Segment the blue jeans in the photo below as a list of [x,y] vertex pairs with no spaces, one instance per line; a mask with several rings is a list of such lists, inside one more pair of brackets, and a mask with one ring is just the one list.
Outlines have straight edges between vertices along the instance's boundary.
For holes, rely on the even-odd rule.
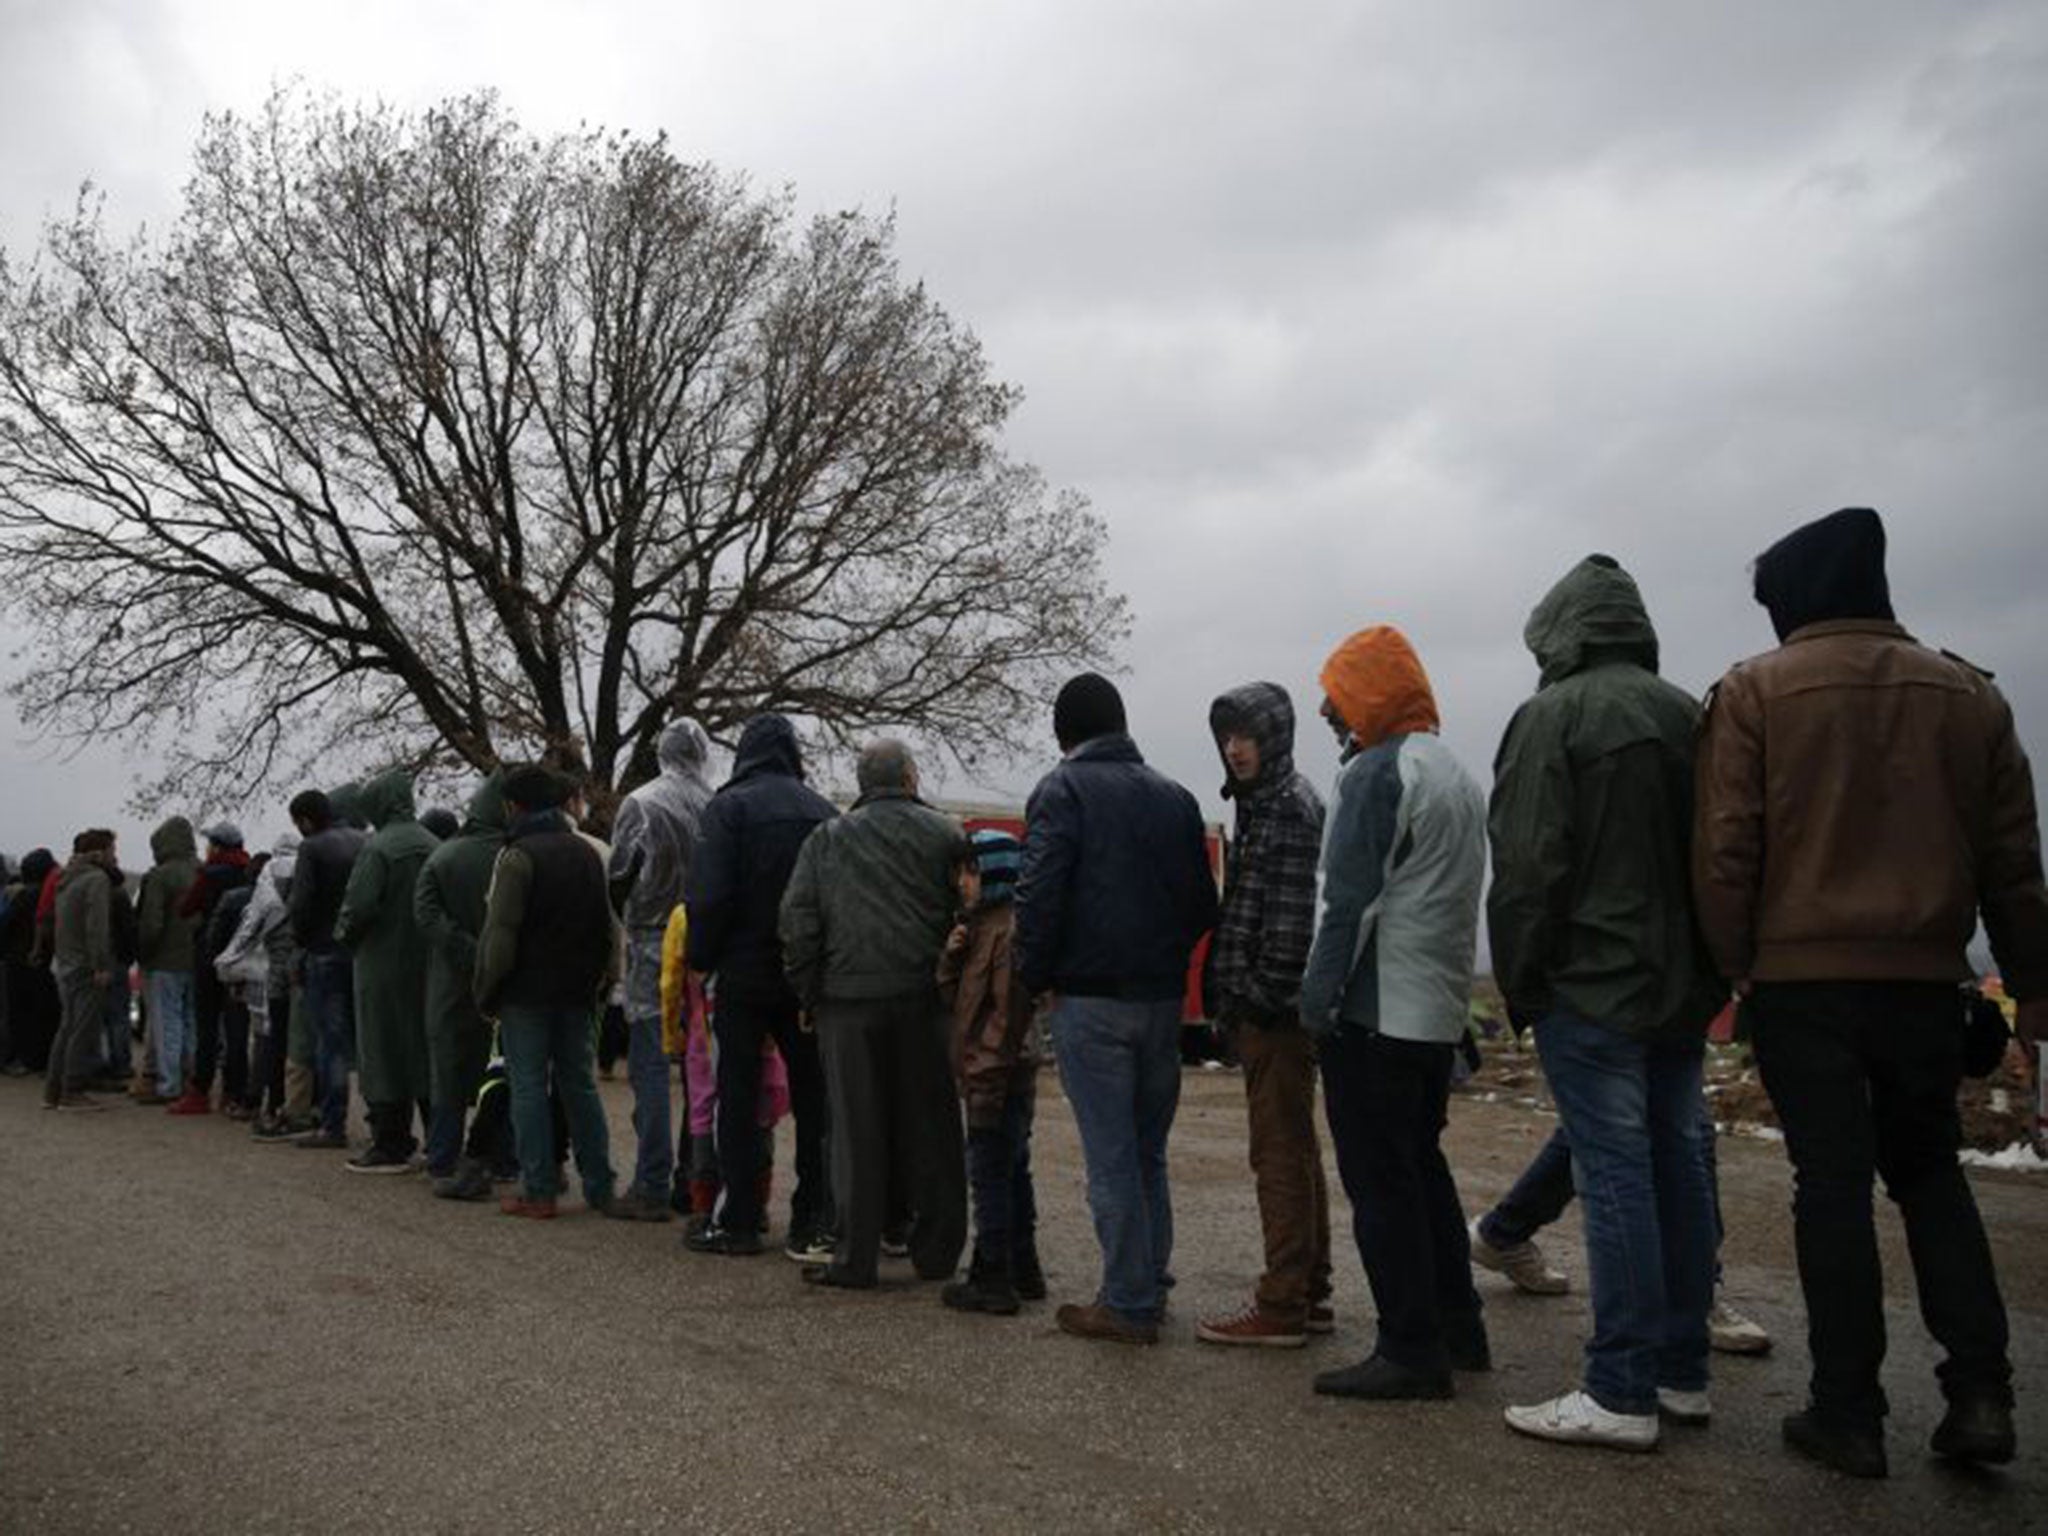
[[1701,1391],[1708,1383],[1708,1313],[1711,1303],[1717,1241],[1713,1208],[1702,1147],[1703,1041],[1637,1039],[1560,1011],[1536,1025],[1537,1049],[1569,1143],[1574,1180],[1582,1205],[1591,1281],[1594,1333],[1586,1348],[1585,1390],[1609,1411],[1637,1415],[1657,1412],[1656,1388]]
[[511,1117],[523,1189],[528,1199],[553,1199],[559,1192],[559,1166],[555,1157],[554,1129],[548,1089],[551,1081],[561,1103],[586,1200],[595,1207],[609,1200],[614,1191],[614,1174],[609,1158],[609,1133],[595,1078],[594,1012],[590,1006],[533,1006],[506,1004],[500,1014],[500,1040],[511,1096]]
[[349,1099],[349,1075],[353,1065],[355,1031],[353,961],[346,953],[307,953],[304,962],[304,1002],[313,1033],[320,1086],[320,1128],[331,1135],[346,1135]]
[[145,973],[150,1028],[155,1038],[158,1075],[157,1091],[164,1098],[175,1098],[183,1091],[184,1059],[195,1042],[193,976],[188,972],[151,970]]
[[1104,1262],[1098,1300],[1127,1321],[1151,1322],[1161,1314],[1169,1284],[1173,1234],[1166,1152],[1181,1087],[1179,1051],[1180,1000],[1126,1001],[1094,997],[1062,997],[1052,1012],[1051,1030],[1062,1086],[1073,1112],[1083,1148],[1090,1210]]

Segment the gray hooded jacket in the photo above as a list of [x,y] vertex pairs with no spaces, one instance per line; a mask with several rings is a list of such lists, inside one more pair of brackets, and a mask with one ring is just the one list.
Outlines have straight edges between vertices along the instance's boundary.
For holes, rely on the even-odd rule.
[[663,932],[674,907],[682,902],[687,872],[695,849],[704,809],[713,792],[705,771],[711,743],[699,722],[685,717],[668,725],[658,746],[659,774],[624,798],[614,822],[609,877],[612,899],[628,930]]

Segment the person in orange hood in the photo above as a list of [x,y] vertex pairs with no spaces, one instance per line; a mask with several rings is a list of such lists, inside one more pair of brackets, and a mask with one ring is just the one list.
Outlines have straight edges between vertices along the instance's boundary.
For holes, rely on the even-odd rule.
[[1421,661],[1401,631],[1382,624],[1357,632],[1337,647],[1322,670],[1323,712],[1343,742],[1343,761],[1324,835],[1318,922],[1301,988],[1301,1023],[1318,1041],[1326,1114],[1361,1256],[1379,1314],[1376,1348],[1364,1362],[1319,1374],[1314,1390],[1325,1395],[1381,1400],[1450,1397],[1453,1369],[1484,1370],[1490,1362],[1461,1203],[1441,1147],[1454,1051],[1467,1026],[1485,848],[1485,795],[1439,739],[1437,705]]

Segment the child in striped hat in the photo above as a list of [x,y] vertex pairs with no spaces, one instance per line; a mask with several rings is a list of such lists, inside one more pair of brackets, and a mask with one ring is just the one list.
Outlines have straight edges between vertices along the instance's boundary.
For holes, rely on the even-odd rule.
[[1021,860],[1021,845],[1011,834],[990,827],[971,833],[972,857],[960,867],[962,912],[939,961],[938,982],[956,1029],[955,1060],[968,1123],[967,1155],[975,1231],[969,1274],[942,1291],[943,1304],[958,1310],[1012,1315],[1024,1299],[1043,1299],[1047,1290],[1035,1247],[1035,1200],[1030,1168],[1030,1137],[1035,1108],[1036,1073],[1035,1022],[1028,997],[1015,980],[1011,955],[1014,922],[1013,895]]

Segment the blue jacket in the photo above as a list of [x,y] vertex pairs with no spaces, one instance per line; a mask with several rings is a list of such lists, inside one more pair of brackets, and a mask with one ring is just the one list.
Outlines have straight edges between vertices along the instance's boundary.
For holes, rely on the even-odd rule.
[[803,782],[801,759],[794,730],[783,716],[769,714],[751,719],[741,734],[731,777],[711,798],[704,811],[685,884],[689,920],[688,957],[691,968],[715,974],[721,996],[787,1004],[793,997],[785,976],[779,929],[780,907],[801,848],[815,827],[837,815],[832,805]]
[[1130,736],[1119,732],[1086,741],[1041,780],[1028,801],[1022,867],[1015,899],[1018,967],[1027,990],[1150,1001],[1181,997],[1193,948],[1216,921],[1217,893],[1199,808],[1190,792],[1146,766]]

